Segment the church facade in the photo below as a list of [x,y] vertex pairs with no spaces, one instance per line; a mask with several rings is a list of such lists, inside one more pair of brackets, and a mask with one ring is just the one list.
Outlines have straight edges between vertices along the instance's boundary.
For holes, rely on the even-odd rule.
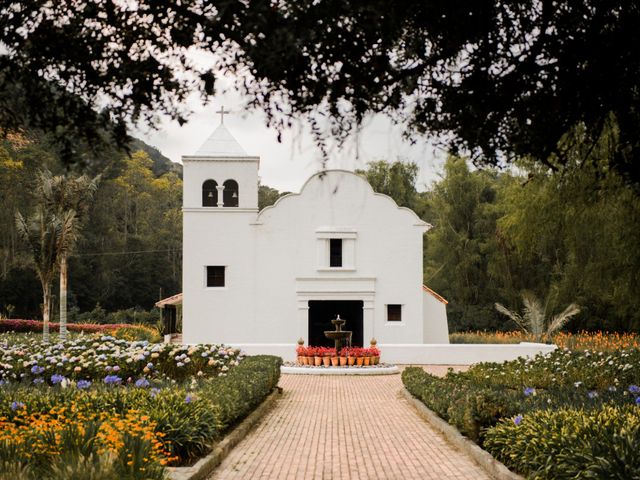
[[322,332],[333,328],[329,321],[338,315],[347,321],[344,329],[353,331],[352,344],[367,346],[373,337],[383,349],[385,345],[448,343],[446,300],[422,285],[423,234],[431,227],[409,209],[397,206],[390,197],[375,193],[365,179],[349,171],[333,170],[316,173],[303,185],[299,193],[283,196],[274,205],[258,211],[259,157],[248,155],[222,123],[195,154],[182,157],[184,182],[183,234],[183,339],[185,343],[215,342],[238,346],[252,353],[290,353],[300,337],[309,345],[331,345]]

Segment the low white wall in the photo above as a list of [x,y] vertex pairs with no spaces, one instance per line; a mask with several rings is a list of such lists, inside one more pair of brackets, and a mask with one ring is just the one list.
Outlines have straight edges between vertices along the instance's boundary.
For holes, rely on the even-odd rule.
[[[397,344],[378,345],[381,351],[381,361],[386,363],[403,364],[458,365],[468,365],[481,362],[501,362],[515,359],[519,357],[532,357],[539,353],[549,353],[556,349],[555,345],[531,343],[522,343],[520,344]],[[233,344],[235,348],[240,348],[249,355],[266,354],[280,356],[286,361],[295,361],[295,349],[298,344]]]
[[407,344],[379,345],[381,352],[381,361],[399,364],[461,365],[468,365],[483,362],[502,362],[515,359],[519,357],[532,357],[539,353],[549,353],[556,349],[555,345],[529,343],[524,344],[451,344],[447,345],[439,344]]

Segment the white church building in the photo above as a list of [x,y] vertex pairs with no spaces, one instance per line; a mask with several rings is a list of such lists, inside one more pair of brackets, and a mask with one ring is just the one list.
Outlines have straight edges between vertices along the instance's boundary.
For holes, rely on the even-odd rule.
[[182,156],[184,185],[183,228],[183,343],[222,343],[240,347],[250,353],[269,353],[293,358],[297,340],[302,338],[307,345],[333,345],[322,333],[333,328],[329,321],[338,315],[347,321],[344,329],[353,331],[352,344],[367,346],[374,337],[383,351],[393,346],[449,343],[445,300],[422,284],[423,235],[431,227],[408,208],[400,207],[388,196],[376,193],[364,178],[346,170],[324,170],[311,176],[297,193],[284,196],[271,206],[258,211],[259,156],[248,155],[222,123],[194,155]]

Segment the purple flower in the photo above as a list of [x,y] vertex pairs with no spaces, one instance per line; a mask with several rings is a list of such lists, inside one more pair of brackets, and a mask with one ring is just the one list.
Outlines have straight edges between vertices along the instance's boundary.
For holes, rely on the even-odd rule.
[[150,362],[145,366],[149,369],[153,369],[154,367],[153,363]]
[[119,376],[115,375],[108,375],[104,377],[104,383],[108,385],[119,385],[122,383],[122,379]]
[[33,379],[33,383],[37,385],[44,383],[44,379],[40,377]]
[[193,400],[192,396],[188,394],[185,399],[185,403],[189,404],[189,402],[190,404]]
[[120,370],[120,367],[117,365],[116,365],[112,367],[112,369],[115,373],[116,372]]
[[598,397],[598,393],[595,391],[590,391],[589,393],[588,391],[588,396],[590,399],[594,399],[594,398]]
[[91,385],[91,381],[85,380],[79,380],[76,385],[78,389],[88,389]]
[[640,406],[640,396],[638,396],[637,398],[636,396],[635,404],[639,406]]
[[639,387],[636,385],[631,385],[628,389],[629,392],[633,394],[637,394],[640,393],[640,387]]
[[51,383],[55,385],[63,382],[63,381],[67,379],[62,375],[58,374],[55,374],[51,376]]
[[26,407],[25,406],[25,404],[21,402],[13,401],[11,404],[10,408],[14,411],[18,409]]
[[31,371],[33,374],[38,375],[44,372],[44,368],[35,364],[37,365],[32,366]]
[[146,388],[150,386],[149,381],[145,378],[141,378],[135,381],[135,387],[142,388]]
[[151,388],[150,393],[151,391],[151,397],[154,398],[155,398],[160,391],[160,389],[153,387],[155,388]]
[[513,420],[514,424],[517,426],[519,426],[521,423],[523,419],[523,416],[521,415],[517,415]]
[[524,390],[524,395],[526,396],[535,395],[536,391],[535,388],[531,387],[526,387]]

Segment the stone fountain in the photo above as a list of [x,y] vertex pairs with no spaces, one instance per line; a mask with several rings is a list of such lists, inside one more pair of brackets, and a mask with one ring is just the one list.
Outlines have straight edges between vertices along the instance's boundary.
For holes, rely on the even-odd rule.
[[346,320],[340,318],[340,314],[334,319],[330,322],[335,326],[335,330],[329,331],[324,331],[324,335],[329,339],[333,339],[335,343],[336,354],[340,355],[340,351],[346,339],[349,346],[351,342],[352,331],[343,331],[341,327],[345,324]]

